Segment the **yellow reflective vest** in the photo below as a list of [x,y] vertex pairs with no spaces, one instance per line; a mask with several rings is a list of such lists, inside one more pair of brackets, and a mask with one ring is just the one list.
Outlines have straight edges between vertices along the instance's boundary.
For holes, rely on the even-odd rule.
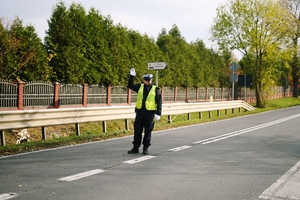
[[[146,110],[153,111],[155,111],[157,109],[156,100],[155,102],[156,91],[156,87],[154,84],[149,92],[146,100],[145,103]],[[143,94],[144,88],[144,84],[141,84],[141,85],[138,92],[137,96],[136,107],[137,109],[141,109],[142,108]]]

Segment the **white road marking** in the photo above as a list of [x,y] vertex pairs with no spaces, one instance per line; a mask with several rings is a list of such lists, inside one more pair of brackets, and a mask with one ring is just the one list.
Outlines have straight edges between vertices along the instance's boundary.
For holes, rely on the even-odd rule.
[[196,144],[207,144],[211,143],[225,139],[239,135],[256,130],[260,129],[277,124],[283,122],[296,118],[300,116],[300,114],[295,114],[297,115],[294,115],[280,119],[266,123],[259,125],[248,128],[225,134],[214,137],[199,141],[193,143]]
[[157,157],[155,156],[145,156],[141,157],[134,159],[122,162],[125,163],[130,164],[134,164],[140,162],[151,159]]
[[0,200],[6,200],[11,199],[18,196],[16,193],[3,193],[5,194],[0,194]]
[[174,152],[186,149],[192,147],[190,146],[185,145],[183,146],[171,149],[168,150],[168,152]]
[[94,169],[96,170],[85,171],[87,172],[80,173],[73,175],[58,179],[60,181],[64,181],[68,182],[72,181],[86,177],[94,175],[100,173],[104,172],[106,170],[98,169]]
[[270,199],[275,200],[288,199],[292,199],[299,200],[300,198],[300,161],[295,165],[287,172],[272,185],[262,193],[259,197],[261,199]]

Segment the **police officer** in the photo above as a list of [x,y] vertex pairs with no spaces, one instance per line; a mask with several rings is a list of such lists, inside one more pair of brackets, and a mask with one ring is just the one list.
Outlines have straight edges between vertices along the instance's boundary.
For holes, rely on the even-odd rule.
[[[159,88],[152,84],[152,80],[153,74],[147,74],[143,75],[143,84],[135,84],[133,83],[136,72],[134,68],[130,68],[130,77],[128,83],[128,88],[138,93],[137,94],[136,106],[135,109],[136,115],[134,123],[134,133],[133,148],[127,152],[130,154],[134,154],[139,153],[139,148],[142,142],[143,143],[143,154],[148,154],[148,148],[151,144],[151,133],[154,127],[154,117],[156,121],[160,120],[162,103],[161,97],[161,93]],[[144,136],[142,141],[142,134],[144,128]]]

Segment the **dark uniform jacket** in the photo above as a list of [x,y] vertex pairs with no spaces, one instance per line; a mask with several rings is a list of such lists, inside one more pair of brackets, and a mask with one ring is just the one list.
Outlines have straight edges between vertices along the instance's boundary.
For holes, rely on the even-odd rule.
[[[150,111],[146,110],[145,105],[145,101],[147,97],[149,92],[151,89],[153,85],[153,84],[148,85],[150,86],[144,85],[143,97],[142,106],[141,110],[136,108],[135,111],[137,113],[145,114],[149,113],[153,113],[158,115],[161,116],[162,103],[161,96],[161,92],[159,88],[157,86],[156,88],[156,92],[155,99],[157,106],[157,110],[155,111]],[[141,84],[134,84],[133,82],[134,78],[135,77],[130,75],[129,82],[128,80],[128,85],[127,87],[132,90],[136,92],[138,92],[140,88]]]

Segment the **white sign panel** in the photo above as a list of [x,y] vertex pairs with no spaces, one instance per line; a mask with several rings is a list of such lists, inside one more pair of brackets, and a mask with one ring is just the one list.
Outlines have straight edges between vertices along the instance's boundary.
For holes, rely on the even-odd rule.
[[150,62],[152,63],[148,63],[148,70],[162,70],[166,68],[168,66],[167,63],[163,62]]

